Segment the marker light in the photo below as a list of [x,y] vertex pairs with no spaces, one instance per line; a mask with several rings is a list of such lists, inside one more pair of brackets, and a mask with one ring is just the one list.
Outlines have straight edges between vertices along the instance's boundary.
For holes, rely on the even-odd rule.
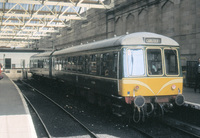
[[136,91],[139,90],[139,86],[137,86],[133,89]]
[[174,90],[176,89],[176,85],[172,85],[171,89],[172,87],[172,90]]

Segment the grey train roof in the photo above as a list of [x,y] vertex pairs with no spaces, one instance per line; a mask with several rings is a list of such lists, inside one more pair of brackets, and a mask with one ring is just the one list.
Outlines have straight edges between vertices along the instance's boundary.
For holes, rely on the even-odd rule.
[[44,57],[49,57],[50,56],[52,52],[45,52],[43,53],[35,54],[32,56],[31,57],[31,58]]
[[[83,45],[77,46],[72,47],[68,48],[58,51],[52,54],[55,55],[59,55],[63,54],[76,52],[89,50],[102,48],[118,46],[122,46],[141,45],[155,45],[153,46],[160,45],[177,46],[179,46],[179,44],[174,40],[168,37],[161,35],[153,33],[145,32],[137,32],[139,33],[134,33],[117,37],[100,41],[95,42]],[[160,43],[149,43],[145,42],[145,38],[157,38],[161,39]]]

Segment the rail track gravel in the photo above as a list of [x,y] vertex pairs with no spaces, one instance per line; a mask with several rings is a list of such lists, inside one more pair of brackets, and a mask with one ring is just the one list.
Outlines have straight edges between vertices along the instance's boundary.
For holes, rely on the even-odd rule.
[[[45,128],[48,130],[50,137],[69,137],[73,136],[80,137],[92,137],[96,138],[97,136],[90,131],[80,122],[70,114],[67,113],[54,102],[48,98],[40,94],[36,89],[29,87],[23,87],[23,91],[22,89],[23,94],[26,98],[31,104],[35,109],[39,115],[42,121],[45,125]],[[20,86],[19,81],[17,82],[18,86]]]
[[[56,101],[64,108],[70,112],[72,114],[78,118],[90,129],[96,134],[100,137],[112,138],[119,137],[138,137],[136,138],[145,137],[169,137],[173,138],[180,137],[186,138],[193,137],[191,135],[173,128],[164,124],[160,122],[159,123],[157,119],[151,119],[141,124],[135,124],[119,121],[120,119],[114,116],[100,107],[97,107],[97,105],[92,105],[85,102],[85,99],[78,98],[71,95],[65,90],[61,88],[61,85],[51,85],[50,86],[48,82],[42,81],[45,83],[42,83],[38,81],[33,80],[29,80],[26,82],[30,83],[38,88],[43,92]],[[62,119],[61,120],[65,118],[65,116],[60,116],[56,119],[58,120]],[[37,100],[34,97],[33,98],[33,100]],[[54,112],[55,113],[59,114],[60,113]]]

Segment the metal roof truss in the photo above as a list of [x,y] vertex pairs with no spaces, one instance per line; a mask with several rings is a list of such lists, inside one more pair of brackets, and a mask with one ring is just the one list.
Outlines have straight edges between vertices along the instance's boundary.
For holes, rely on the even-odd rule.
[[[108,9],[112,7],[103,3],[104,0],[0,0],[0,47],[3,46],[12,47],[12,46],[16,47],[17,46],[12,44],[18,39],[23,41],[20,45],[26,46],[28,44],[23,42],[26,41],[31,42],[29,41],[40,39],[44,36],[49,36],[49,33],[59,33],[58,28],[63,27],[70,26],[70,20],[86,20],[85,14],[80,14],[91,8]],[[19,41],[16,42],[19,43]]]

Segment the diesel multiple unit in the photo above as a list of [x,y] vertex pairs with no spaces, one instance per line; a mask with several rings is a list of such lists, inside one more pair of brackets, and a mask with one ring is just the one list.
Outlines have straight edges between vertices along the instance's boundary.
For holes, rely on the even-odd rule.
[[76,94],[87,97],[90,102],[97,103],[101,105],[111,105],[114,114],[120,116],[127,115],[132,116],[135,122],[139,121],[142,117],[148,116],[155,113],[162,114],[175,104],[181,106],[184,102],[184,98],[182,94],[183,84],[183,79],[181,69],[179,44],[171,38],[159,34],[144,32],[139,32],[100,41],[78,46],[68,48],[61,50],[39,54],[32,56],[30,61],[31,73],[34,75],[46,77],[63,81],[67,87],[72,87]]

